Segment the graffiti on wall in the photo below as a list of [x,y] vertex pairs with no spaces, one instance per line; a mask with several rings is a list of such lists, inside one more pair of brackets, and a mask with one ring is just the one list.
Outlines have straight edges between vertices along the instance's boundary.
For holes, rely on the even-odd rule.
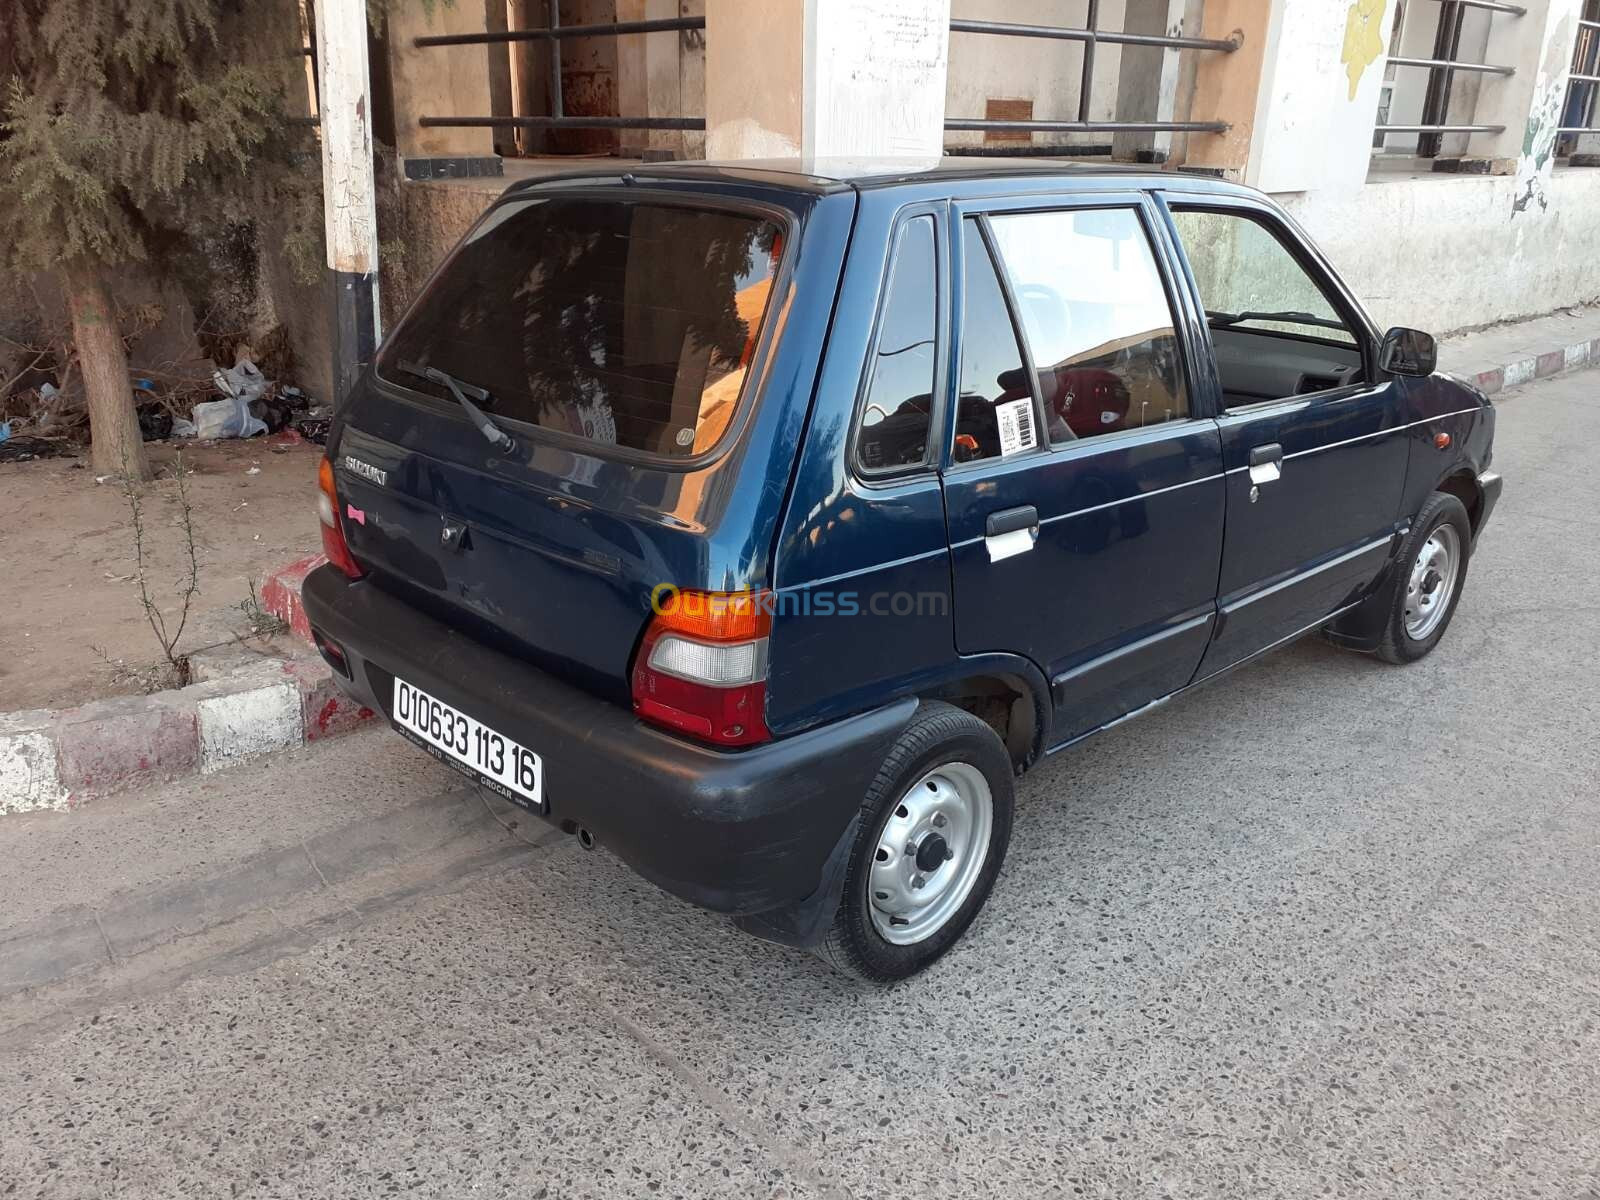
[[1548,39],[1539,69],[1522,145],[1517,161],[1512,215],[1526,211],[1536,203],[1542,212],[1549,208],[1547,189],[1567,86],[1570,49],[1575,39],[1571,16],[1560,21]]
[[1388,0],[1352,0],[1349,6],[1341,59],[1345,67],[1349,85],[1349,100],[1355,101],[1361,80],[1367,69],[1383,55],[1385,47],[1383,20]]

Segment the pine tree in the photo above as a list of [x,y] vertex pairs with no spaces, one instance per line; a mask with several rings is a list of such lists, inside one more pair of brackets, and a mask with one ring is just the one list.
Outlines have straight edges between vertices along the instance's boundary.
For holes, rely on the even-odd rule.
[[131,393],[126,359],[108,284],[118,267],[157,259],[186,231],[262,195],[252,171],[266,159],[286,160],[293,131],[286,121],[285,99],[294,67],[276,50],[284,39],[259,36],[263,22],[296,21],[293,3],[251,3],[246,0],[0,0],[0,269],[21,272],[58,271],[66,295],[88,404],[95,472],[149,476]]

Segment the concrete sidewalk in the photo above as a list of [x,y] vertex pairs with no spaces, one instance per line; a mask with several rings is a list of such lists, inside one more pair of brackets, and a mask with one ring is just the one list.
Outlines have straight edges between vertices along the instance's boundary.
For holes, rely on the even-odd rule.
[[1467,378],[1491,395],[1533,380],[1600,363],[1600,307],[1566,309],[1537,319],[1495,326],[1442,339],[1439,345],[1439,365],[1442,370]]

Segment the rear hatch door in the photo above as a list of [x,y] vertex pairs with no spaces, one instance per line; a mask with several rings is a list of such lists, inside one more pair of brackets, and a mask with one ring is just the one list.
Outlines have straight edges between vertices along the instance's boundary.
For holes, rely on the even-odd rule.
[[[748,199],[612,188],[515,193],[492,208],[447,260],[386,344],[347,407],[333,453],[344,532],[356,559],[375,581],[488,641],[596,690],[626,698],[628,660],[646,620],[655,585],[699,579],[736,442],[772,340],[766,315],[794,215]],[[444,384],[420,377],[431,370],[452,376],[513,445],[492,445]]]

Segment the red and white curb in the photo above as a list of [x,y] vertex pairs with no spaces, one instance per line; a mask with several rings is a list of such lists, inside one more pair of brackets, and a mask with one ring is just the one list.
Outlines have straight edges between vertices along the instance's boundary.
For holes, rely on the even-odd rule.
[[1470,381],[1489,395],[1539,379],[1590,366],[1600,366],[1600,337],[1571,344],[1517,360],[1470,376]]
[[0,715],[0,815],[42,810],[68,810],[89,799],[140,784],[217,771],[254,757],[341,734],[363,725],[373,714],[339,691],[330,669],[317,658],[271,659],[228,675],[167,692],[97,701],[64,710],[28,710]]

